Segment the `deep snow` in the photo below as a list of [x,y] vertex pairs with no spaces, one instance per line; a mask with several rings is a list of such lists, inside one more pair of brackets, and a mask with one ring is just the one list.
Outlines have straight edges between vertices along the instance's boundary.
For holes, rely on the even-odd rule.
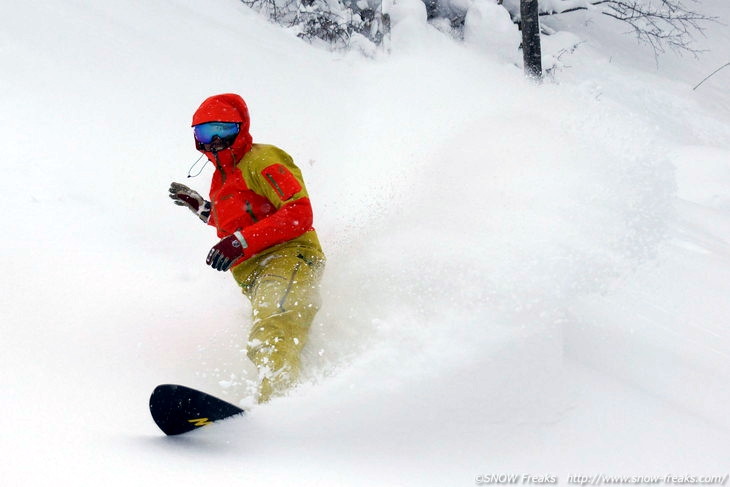
[[[392,53],[371,59],[313,48],[231,0],[125,1],[3,2],[0,36],[0,131],[7,135],[0,180],[7,207],[2,245],[2,383],[4,478],[8,485],[96,484],[353,485],[474,485],[476,475],[505,473],[568,474],[727,474],[729,468],[730,278],[730,69],[723,70],[694,92],[691,87],[730,58],[728,26],[713,25],[700,45],[712,50],[698,60],[666,56],[657,68],[649,51],[628,37],[615,37],[624,29],[591,12],[545,21],[562,33],[546,40],[546,60],[575,39],[584,40],[551,82],[538,87],[524,81],[513,57],[485,44],[487,27],[501,23],[490,6],[476,4],[465,45],[427,25],[415,0],[393,4]],[[161,437],[147,411],[147,397],[157,383],[180,382],[249,406],[253,371],[243,354],[249,307],[230,278],[203,266],[214,233],[168,200],[165,190],[173,179],[207,192],[211,168],[192,181],[184,178],[196,157],[188,121],[205,96],[230,91],[242,94],[251,106],[253,139],[284,147],[302,167],[315,207],[315,222],[329,259],[323,286],[325,305],[314,324],[305,359],[306,382],[288,397],[252,409],[248,417],[175,439]],[[702,2],[708,10],[730,23],[730,6],[719,0]]]

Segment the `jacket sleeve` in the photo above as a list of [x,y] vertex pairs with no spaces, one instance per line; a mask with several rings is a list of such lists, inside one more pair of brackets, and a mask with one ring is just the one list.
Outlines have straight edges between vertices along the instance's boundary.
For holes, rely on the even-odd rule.
[[212,206],[211,209],[210,214],[208,219],[207,224],[217,229],[217,226],[215,218],[215,214],[212,210]]
[[272,246],[294,239],[311,230],[313,222],[313,212],[306,188],[300,170],[293,162],[290,156],[283,151],[272,147],[274,157],[263,158],[249,168],[249,177],[252,189],[266,197],[277,209],[272,215],[242,230],[243,235],[248,245],[246,256],[252,256]]

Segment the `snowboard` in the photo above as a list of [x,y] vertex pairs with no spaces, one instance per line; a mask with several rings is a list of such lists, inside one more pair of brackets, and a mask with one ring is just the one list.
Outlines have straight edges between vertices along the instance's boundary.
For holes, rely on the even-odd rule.
[[155,422],[166,435],[179,435],[236,415],[244,414],[244,410],[230,403],[200,391],[180,385],[164,384],[156,387],[150,397],[149,404],[151,415]]

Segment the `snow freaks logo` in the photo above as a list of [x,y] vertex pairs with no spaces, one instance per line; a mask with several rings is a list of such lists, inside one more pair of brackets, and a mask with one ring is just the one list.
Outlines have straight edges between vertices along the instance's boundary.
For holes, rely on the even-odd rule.
[[522,474],[484,474],[482,475],[477,475],[475,481],[477,485],[483,485],[495,484],[499,485],[518,484],[529,484],[542,485],[557,484],[558,479],[556,475],[544,475]]
[[[730,478],[730,474],[709,476],[677,475],[670,474],[645,476],[636,475],[630,476],[625,476],[598,474],[592,475],[578,475],[570,474],[567,479],[568,485],[578,485],[582,487],[612,485],[720,485],[725,486]],[[476,476],[475,481],[477,485],[491,485],[530,484],[537,485],[558,484],[558,475],[509,474],[483,474]]]

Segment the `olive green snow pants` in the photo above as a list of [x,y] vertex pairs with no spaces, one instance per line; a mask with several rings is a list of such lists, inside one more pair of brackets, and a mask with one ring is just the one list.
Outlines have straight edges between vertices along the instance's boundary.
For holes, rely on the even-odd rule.
[[281,394],[295,383],[299,377],[301,351],[307,340],[309,328],[320,306],[319,284],[325,261],[324,255],[318,250],[293,243],[276,246],[272,251],[253,258],[234,268],[232,272],[243,292],[251,300],[253,317],[246,354],[258,368],[260,384],[258,402],[267,402],[272,396]]

